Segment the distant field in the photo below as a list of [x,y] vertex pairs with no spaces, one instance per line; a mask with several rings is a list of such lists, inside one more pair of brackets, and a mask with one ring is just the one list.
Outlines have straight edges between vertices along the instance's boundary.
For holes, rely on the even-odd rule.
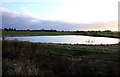
[[33,31],[2,31],[3,36],[33,36],[40,35],[38,36],[45,35],[71,35],[76,33],[68,32],[47,32]]
[[16,41],[3,41],[2,50],[2,64],[3,70],[2,68],[3,75],[39,75],[42,77],[65,77],[107,77],[111,77],[111,76],[115,77],[119,77],[120,73],[120,54],[118,48],[119,48],[117,44],[113,45],[81,45],[77,44],[73,45],[69,44],[57,44],[39,43],[35,43]]
[[120,38],[119,34],[120,36],[120,32],[97,32],[93,31],[79,32],[46,32],[42,31],[44,32],[40,31],[2,31],[2,35],[5,36],[35,36],[48,35],[85,35],[92,36],[105,37],[119,38]]

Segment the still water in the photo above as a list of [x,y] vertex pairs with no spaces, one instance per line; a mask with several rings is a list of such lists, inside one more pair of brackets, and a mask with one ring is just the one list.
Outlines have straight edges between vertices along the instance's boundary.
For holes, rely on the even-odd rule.
[[59,36],[29,36],[15,37],[6,37],[3,39],[8,40],[15,40],[26,41],[35,42],[50,43],[59,43],[74,44],[114,44],[118,43],[118,39],[114,38],[100,37],[85,36],[81,35],[61,35]]

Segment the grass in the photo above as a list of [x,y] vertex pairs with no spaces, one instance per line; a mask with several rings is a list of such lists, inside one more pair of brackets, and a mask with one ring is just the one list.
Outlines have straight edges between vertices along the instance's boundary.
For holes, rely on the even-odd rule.
[[2,51],[3,67],[2,69],[3,75],[38,75],[41,77],[63,77],[61,76],[68,77],[86,77],[90,76],[94,77],[99,76],[104,77],[102,76],[108,77],[115,76],[113,77],[118,77],[120,74],[119,75],[120,69],[120,54],[118,48],[119,44],[107,45],[86,45],[80,44],[82,45],[76,44],[77,45],[65,44],[61,44],[43,43],[33,43],[29,42],[13,41],[3,41]]
[[120,32],[108,32],[96,31],[98,32],[94,31],[90,31],[78,32],[51,32],[37,31],[4,31],[3,29],[2,34],[4,36],[35,36],[48,35],[84,35],[91,36],[104,37],[118,38],[120,38],[119,33],[120,35]]
[[4,37],[5,36],[32,36],[41,35],[39,36],[44,35],[69,35],[70,33],[70,35],[75,33],[69,32],[47,32],[33,31],[2,31]]

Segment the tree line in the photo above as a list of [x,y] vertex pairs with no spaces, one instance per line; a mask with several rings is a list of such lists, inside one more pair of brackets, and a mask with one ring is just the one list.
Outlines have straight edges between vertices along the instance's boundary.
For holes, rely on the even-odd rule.
[[8,31],[35,31],[48,32],[70,32],[81,33],[92,32],[96,32],[94,33],[99,32],[113,32],[110,30],[106,30],[102,31],[98,30],[100,31],[82,31],[78,30],[74,31],[67,31],[61,30],[63,31],[58,31],[53,29],[47,30],[46,29],[34,30],[27,29],[23,30],[18,30],[15,28],[4,28],[1,30]]
[[51,32],[56,32],[58,31],[53,29],[49,30],[42,29],[38,30],[32,30],[28,29],[24,30],[18,30],[15,28],[5,28],[1,30],[8,31],[38,31]]
[[9,31],[16,31],[16,28],[5,28],[2,30]]

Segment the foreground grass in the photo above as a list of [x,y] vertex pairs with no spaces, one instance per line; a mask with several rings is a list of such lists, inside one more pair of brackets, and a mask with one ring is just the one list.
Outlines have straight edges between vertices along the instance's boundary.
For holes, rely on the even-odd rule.
[[40,75],[40,77],[63,77],[61,76],[68,77],[90,77],[90,76],[94,77],[99,76],[103,77],[104,76],[109,77],[113,76],[115,77],[119,77],[120,67],[120,57],[118,49],[118,45],[81,45],[75,44],[77,45],[60,44],[34,43],[29,42],[13,41],[3,41],[2,52],[3,66],[2,70],[3,74],[3,76],[6,75]]
[[120,32],[105,32],[99,31],[101,32],[97,31],[98,32],[93,31],[89,31],[79,32],[51,32],[37,31],[4,31],[3,29],[2,34],[4,36],[38,36],[45,35],[43,36],[48,35],[84,35],[91,36],[104,37],[109,37],[116,38],[120,38],[119,33],[120,35]]

